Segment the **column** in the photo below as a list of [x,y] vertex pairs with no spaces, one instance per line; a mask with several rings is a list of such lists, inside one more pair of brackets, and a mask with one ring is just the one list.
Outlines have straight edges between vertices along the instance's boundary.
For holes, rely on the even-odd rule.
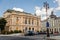
[[29,24],[29,18],[27,18],[27,24]]
[[25,18],[23,16],[23,24],[25,24]]
[[59,31],[59,26],[58,28],[58,33]]
[[32,25],[32,21],[33,19],[31,17],[30,22],[31,26]]

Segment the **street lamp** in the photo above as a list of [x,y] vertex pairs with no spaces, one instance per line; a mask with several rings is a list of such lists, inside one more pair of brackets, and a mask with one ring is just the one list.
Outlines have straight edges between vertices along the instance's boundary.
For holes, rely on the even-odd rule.
[[[44,7],[46,10],[46,19],[48,16],[47,10],[49,9],[49,4],[46,2],[48,1],[44,2]],[[47,37],[50,37],[49,32],[49,23],[47,19],[46,23],[47,31]]]

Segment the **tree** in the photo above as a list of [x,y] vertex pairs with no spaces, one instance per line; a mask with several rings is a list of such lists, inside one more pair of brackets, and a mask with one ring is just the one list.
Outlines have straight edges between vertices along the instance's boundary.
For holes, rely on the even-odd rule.
[[0,31],[4,30],[5,27],[7,22],[5,19],[6,18],[0,18]]

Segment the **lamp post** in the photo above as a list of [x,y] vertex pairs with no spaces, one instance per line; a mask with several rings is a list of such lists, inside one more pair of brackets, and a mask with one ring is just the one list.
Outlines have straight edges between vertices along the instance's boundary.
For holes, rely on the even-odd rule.
[[[46,10],[46,19],[48,16],[47,10],[49,9],[49,4],[46,2],[48,1],[44,2],[44,7]],[[46,23],[47,31],[47,37],[50,37],[49,32],[49,23],[47,19]]]

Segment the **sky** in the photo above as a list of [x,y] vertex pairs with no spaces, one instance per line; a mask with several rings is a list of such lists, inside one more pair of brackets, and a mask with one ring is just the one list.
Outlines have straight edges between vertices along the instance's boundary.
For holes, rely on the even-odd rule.
[[47,13],[48,13],[49,16],[51,13],[51,11],[54,11],[54,14],[58,16],[60,16],[60,0],[4,0],[0,0],[0,17],[4,15],[2,14],[8,9],[13,9],[14,10],[23,12],[23,11],[34,14],[36,13],[37,16],[41,16],[42,19],[46,19],[46,14],[44,6],[43,8],[44,2],[48,1],[47,2],[49,3],[49,8]]

